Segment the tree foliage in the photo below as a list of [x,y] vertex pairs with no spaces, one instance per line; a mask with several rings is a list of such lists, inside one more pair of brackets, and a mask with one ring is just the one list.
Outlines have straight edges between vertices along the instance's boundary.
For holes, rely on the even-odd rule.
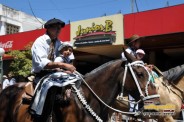
[[30,43],[26,46],[25,45],[25,50],[20,51],[18,50],[13,50],[8,53],[10,55],[13,57],[13,60],[10,65],[10,72],[14,73],[12,74],[16,76],[18,75],[22,75],[22,76],[26,77],[30,74],[31,74],[32,61],[31,50],[32,42]]

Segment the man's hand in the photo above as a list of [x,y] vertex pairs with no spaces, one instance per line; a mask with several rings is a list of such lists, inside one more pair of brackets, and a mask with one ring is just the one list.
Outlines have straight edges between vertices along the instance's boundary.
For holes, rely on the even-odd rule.
[[146,66],[148,67],[152,70],[154,67],[154,65],[150,64]]
[[73,65],[65,63],[64,62],[64,67],[62,67],[72,72],[73,73],[76,69]]
[[154,65],[151,64],[147,65],[148,64],[145,65],[149,72],[151,72],[153,70],[154,66]]
[[73,65],[65,63],[59,62],[50,62],[43,68],[48,69],[56,69],[60,68],[68,70],[73,73],[76,69]]

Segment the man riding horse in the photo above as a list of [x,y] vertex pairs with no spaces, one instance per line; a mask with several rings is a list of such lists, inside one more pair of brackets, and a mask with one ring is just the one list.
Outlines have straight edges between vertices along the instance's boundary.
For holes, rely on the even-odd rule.
[[58,38],[59,35],[62,29],[65,25],[66,24],[62,21],[54,18],[50,20],[45,23],[44,28],[46,29],[46,33],[43,35],[37,38],[35,42],[33,44],[31,49],[32,55],[32,72],[36,74],[35,83],[36,83],[36,85],[40,78],[55,71],[56,68],[64,68],[69,70],[72,72],[76,70],[76,69],[73,65],[59,62],[53,62],[55,57],[59,55],[58,49],[59,47],[62,43]]
[[[35,92],[36,94],[35,99],[31,108],[35,111],[35,109],[39,109],[37,108],[39,101],[42,101],[44,94],[46,97],[47,91],[53,85],[49,85],[49,82],[52,80],[48,81],[49,79],[45,82],[40,83],[42,78],[45,76],[51,75],[52,74],[58,71],[60,71],[59,69],[61,68],[66,69],[71,72],[74,72],[76,69],[73,65],[61,62],[54,62],[54,60],[59,54],[58,47],[63,44],[62,43],[58,38],[59,35],[62,29],[65,25],[66,24],[62,21],[54,18],[50,20],[45,23],[44,28],[46,29],[46,33],[43,35],[37,38],[33,44],[31,49],[32,55],[32,72],[37,75],[36,76],[34,82],[34,86],[36,86],[39,82],[40,86],[41,84],[45,84],[41,86],[43,86],[47,85],[46,87],[42,88],[42,90],[38,91],[41,93]],[[61,73],[60,74],[56,74],[56,75],[60,75],[59,78],[62,74]],[[62,97],[58,95],[58,99]],[[40,104],[43,104],[45,102],[40,102]],[[53,77],[59,77],[54,75]],[[73,58],[73,54],[72,52],[72,56]]]

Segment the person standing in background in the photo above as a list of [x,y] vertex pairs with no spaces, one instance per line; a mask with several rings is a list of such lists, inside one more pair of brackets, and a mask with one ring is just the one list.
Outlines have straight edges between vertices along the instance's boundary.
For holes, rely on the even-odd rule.
[[[130,54],[136,58],[136,54],[137,56],[136,51],[140,48],[141,44],[141,37],[139,37],[139,36],[135,34],[136,35],[131,36],[127,41],[127,45],[129,46],[125,49],[126,52]],[[130,103],[129,106],[130,109],[129,110],[130,112],[134,112],[138,110],[138,105],[137,105]],[[122,60],[125,61],[127,60],[124,54],[124,52],[122,52],[121,57],[122,55]],[[128,98],[130,101],[134,101],[135,100],[129,93]]]
[[138,60],[142,60],[144,58],[145,54],[144,50],[140,49],[139,48],[136,52],[136,57]]
[[16,79],[14,78],[12,73],[10,72],[8,75],[8,77],[10,85],[14,85],[16,83]]
[[[140,48],[141,44],[141,37],[138,36],[138,35],[134,35],[127,40],[127,45],[128,47],[124,50],[136,58],[136,50]],[[122,60],[126,60],[126,58],[124,54],[124,52],[122,52],[121,57],[122,55]]]
[[2,89],[4,89],[10,85],[10,83],[7,76],[5,75],[3,75],[3,82]]

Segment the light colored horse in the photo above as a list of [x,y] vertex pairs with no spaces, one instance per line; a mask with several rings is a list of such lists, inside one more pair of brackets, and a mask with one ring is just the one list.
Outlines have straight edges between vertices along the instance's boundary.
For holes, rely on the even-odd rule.
[[[160,96],[160,103],[163,105],[167,104],[171,104],[175,105],[175,115],[171,116],[156,116],[152,117],[155,119],[157,118],[159,122],[172,122],[176,121],[173,119],[178,119],[180,115],[181,109],[182,103],[183,105],[184,93],[183,91],[184,87],[184,65],[180,65],[182,66],[178,66],[167,71],[163,72],[164,76],[164,78],[167,78],[167,80],[162,77],[156,78],[155,81],[155,85],[157,89],[157,92]],[[128,108],[128,106],[125,106],[127,105],[118,101],[115,103],[115,107],[119,109],[124,110]]]
[[173,116],[158,116],[158,121],[161,122],[174,122],[174,119],[172,118],[178,118],[179,116],[179,114],[181,110],[182,101],[183,97],[181,100],[181,96],[182,97],[180,92],[171,86],[167,84],[164,82],[162,77],[155,79],[156,86],[158,91],[157,91],[160,96],[160,103],[163,105],[170,104],[175,105],[175,115]]

